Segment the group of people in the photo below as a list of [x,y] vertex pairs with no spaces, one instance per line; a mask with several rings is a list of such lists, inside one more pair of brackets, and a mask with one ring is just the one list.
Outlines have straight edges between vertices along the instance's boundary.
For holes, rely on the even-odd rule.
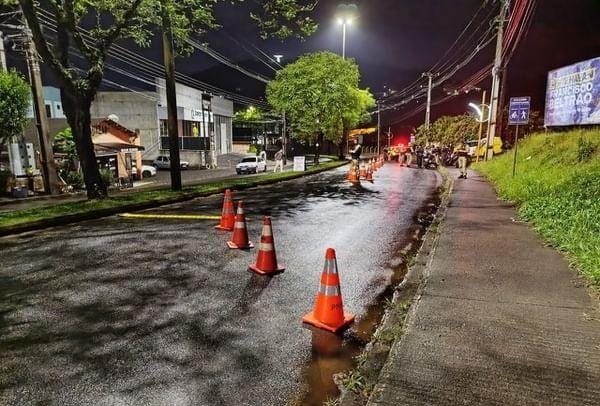
[[460,173],[459,178],[463,179],[467,179],[468,147],[464,142],[460,142],[454,146],[442,147],[437,143],[418,144],[400,145],[399,150],[398,161],[401,165],[409,167],[413,164],[413,160],[416,158],[416,162],[417,167],[422,168],[424,164],[424,161],[432,158],[437,166],[449,163],[443,156],[454,156],[457,160],[458,166]]

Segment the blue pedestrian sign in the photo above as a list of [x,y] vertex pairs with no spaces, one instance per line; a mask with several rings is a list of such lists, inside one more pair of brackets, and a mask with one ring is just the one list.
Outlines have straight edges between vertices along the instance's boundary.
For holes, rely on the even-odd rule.
[[523,125],[529,123],[530,107],[531,97],[514,97],[510,99],[509,112],[509,116],[508,125]]

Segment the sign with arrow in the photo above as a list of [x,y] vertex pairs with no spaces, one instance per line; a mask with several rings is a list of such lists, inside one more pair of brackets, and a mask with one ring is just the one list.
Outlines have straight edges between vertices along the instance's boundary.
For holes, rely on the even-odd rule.
[[514,97],[510,98],[509,111],[509,116],[508,125],[523,125],[529,123],[531,97]]

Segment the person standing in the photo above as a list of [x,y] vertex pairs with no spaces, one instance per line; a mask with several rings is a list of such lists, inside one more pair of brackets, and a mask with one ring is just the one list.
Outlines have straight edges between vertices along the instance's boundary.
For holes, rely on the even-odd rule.
[[460,174],[459,178],[466,179],[467,177],[467,158],[468,152],[467,147],[464,142],[460,142],[455,148],[455,152],[458,157],[458,163]]
[[281,148],[276,152],[274,157],[275,161],[274,173],[276,173],[278,168],[280,168],[280,172],[283,172],[283,151]]

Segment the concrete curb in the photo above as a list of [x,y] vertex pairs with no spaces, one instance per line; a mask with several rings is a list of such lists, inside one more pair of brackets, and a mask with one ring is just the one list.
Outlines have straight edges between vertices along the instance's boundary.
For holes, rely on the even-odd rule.
[[165,205],[178,203],[191,200],[195,198],[210,196],[216,194],[223,193],[225,189],[239,190],[243,190],[258,186],[269,185],[296,179],[321,173],[330,170],[336,169],[347,164],[347,161],[342,161],[337,164],[323,168],[316,169],[310,172],[298,172],[284,179],[272,179],[260,180],[260,178],[247,184],[222,187],[215,190],[203,192],[185,192],[175,197],[151,200],[146,202],[129,204],[111,208],[93,210],[88,212],[64,215],[12,226],[0,227],[0,237],[28,232],[90,220],[93,220],[118,214],[120,213],[144,210]]
[[[395,289],[392,300],[371,340],[367,345],[356,368],[365,379],[366,394],[360,395],[343,389],[339,399],[339,406],[355,406],[369,404],[373,394],[376,391],[380,373],[389,360],[390,351],[397,341],[402,340],[404,329],[414,321],[420,297],[429,277],[427,270],[437,246],[440,234],[440,227],[443,223],[450,199],[454,181],[446,170],[442,168],[443,184],[443,190],[439,206],[430,225],[424,235],[420,246],[403,280]],[[389,340],[389,337],[391,331],[393,339]]]

